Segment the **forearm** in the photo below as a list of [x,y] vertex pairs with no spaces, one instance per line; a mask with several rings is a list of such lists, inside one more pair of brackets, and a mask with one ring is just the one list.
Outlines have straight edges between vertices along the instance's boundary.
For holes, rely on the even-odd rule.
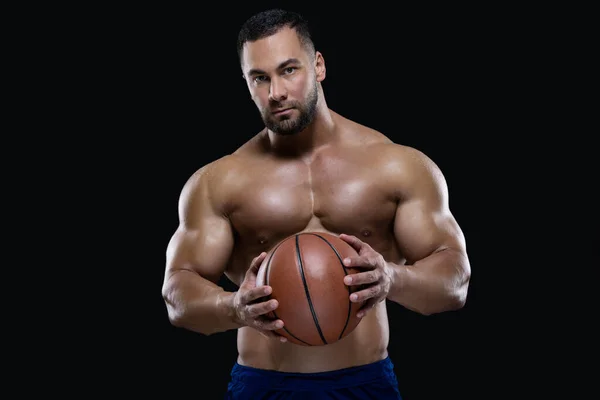
[[207,335],[238,328],[242,326],[236,319],[233,309],[233,301],[234,293],[226,291],[219,286],[201,277],[194,272],[182,270],[175,273],[168,278],[163,288],[163,297],[166,303],[170,321],[173,325]]
[[429,315],[437,313],[459,309],[464,306],[470,277],[470,266],[467,256],[463,253],[451,249],[447,249],[435,253],[411,265],[400,265],[390,264],[393,271],[392,285],[387,298],[407,308],[425,315]]

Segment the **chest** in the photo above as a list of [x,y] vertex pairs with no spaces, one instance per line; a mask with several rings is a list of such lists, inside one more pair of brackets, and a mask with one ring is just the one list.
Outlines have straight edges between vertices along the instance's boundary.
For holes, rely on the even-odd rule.
[[318,229],[364,235],[371,235],[388,228],[395,215],[396,204],[392,183],[379,173],[375,160],[362,160],[355,157],[323,155],[315,157],[311,162],[296,161],[282,162],[267,161],[248,168],[241,172],[240,179],[241,184],[236,188],[230,218],[241,240],[261,244],[266,244],[303,230]]

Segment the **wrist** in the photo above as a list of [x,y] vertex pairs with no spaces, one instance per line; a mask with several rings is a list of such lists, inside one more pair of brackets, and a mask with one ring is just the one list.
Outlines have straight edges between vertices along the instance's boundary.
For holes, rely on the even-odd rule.
[[241,326],[241,322],[236,312],[234,302],[235,292],[228,292],[224,290],[217,294],[217,307],[219,311],[219,315],[223,316],[229,323],[234,325]]
[[388,262],[387,264],[391,281],[390,285],[390,289],[387,297],[389,298],[393,297],[398,293],[402,292],[403,287],[405,283],[405,277],[407,269],[407,265],[399,265],[392,263]]

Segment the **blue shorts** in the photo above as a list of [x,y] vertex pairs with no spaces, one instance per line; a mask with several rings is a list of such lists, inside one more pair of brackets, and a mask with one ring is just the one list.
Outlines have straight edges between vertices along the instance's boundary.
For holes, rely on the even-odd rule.
[[248,399],[257,400],[282,399],[333,399],[337,400],[354,399],[401,400],[396,377],[391,360],[388,356],[386,359],[366,365],[319,373],[288,373],[252,368],[235,363],[231,371],[231,377],[225,399],[240,400]]

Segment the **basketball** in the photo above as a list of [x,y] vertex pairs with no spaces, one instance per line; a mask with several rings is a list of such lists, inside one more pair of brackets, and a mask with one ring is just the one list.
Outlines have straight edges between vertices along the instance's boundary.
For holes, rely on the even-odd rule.
[[353,290],[358,290],[345,285],[343,280],[346,275],[360,271],[354,268],[348,268],[343,265],[343,259],[348,256],[356,256],[357,252],[346,242],[332,234],[317,232],[303,232],[289,237],[281,241],[268,252],[257,273],[257,286],[268,285],[272,287],[272,294],[266,297],[278,300],[279,306],[269,316],[283,320],[285,326],[275,332],[287,338],[289,342],[306,346],[320,346],[335,343],[349,334],[356,328],[361,320],[355,316],[362,304],[350,302],[349,297]]

